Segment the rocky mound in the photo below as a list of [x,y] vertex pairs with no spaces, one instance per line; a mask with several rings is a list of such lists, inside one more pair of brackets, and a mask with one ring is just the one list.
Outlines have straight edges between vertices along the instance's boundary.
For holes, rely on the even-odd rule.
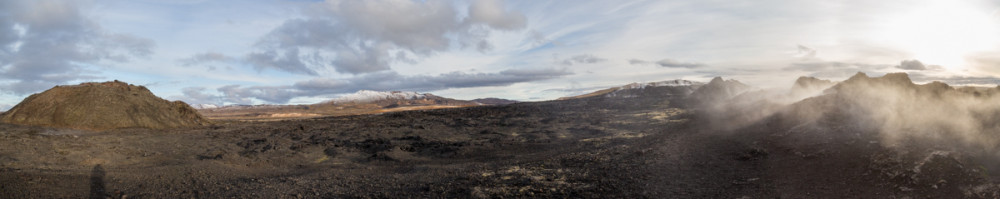
[[142,86],[137,86],[117,81],[98,83],[84,83],[72,86],[57,86],[44,92],[31,95],[2,115],[0,115],[0,122],[18,124],[94,130],[102,130],[133,127],[160,129],[202,125],[210,123],[184,102],[176,101],[171,102],[158,97]]
[[722,101],[728,100],[742,93],[749,91],[751,87],[736,80],[731,79],[729,80],[724,80],[720,77],[715,77],[708,83],[698,88],[690,94],[689,99],[693,100],[697,104],[714,105]]
[[813,77],[802,76],[797,79],[789,92],[790,97],[794,97],[798,98],[819,95],[822,91],[835,85],[835,83],[829,80],[824,80]]

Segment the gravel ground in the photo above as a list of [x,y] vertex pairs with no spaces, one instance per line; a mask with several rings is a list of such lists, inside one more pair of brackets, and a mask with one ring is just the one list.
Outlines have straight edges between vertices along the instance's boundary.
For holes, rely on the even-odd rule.
[[562,198],[979,198],[999,198],[995,162],[967,149],[940,147],[887,148],[878,144],[871,131],[840,122],[834,115],[804,126],[776,116],[736,130],[712,130],[711,123],[696,119],[697,112],[673,98],[614,100],[603,98],[582,99],[480,107],[397,112],[381,114],[263,122],[226,122],[202,127],[160,130],[126,129],[97,132],[0,124],[0,198],[456,198],[488,198],[531,197]]

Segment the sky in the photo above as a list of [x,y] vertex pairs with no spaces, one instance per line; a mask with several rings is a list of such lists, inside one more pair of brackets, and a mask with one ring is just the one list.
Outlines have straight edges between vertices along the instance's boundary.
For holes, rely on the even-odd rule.
[[0,2],[0,110],[7,110],[27,96],[55,86],[85,82],[119,80],[149,88],[155,95],[192,104],[312,104],[361,90],[427,92],[458,99],[495,97],[527,101],[549,100],[624,84],[679,79],[705,81],[717,76],[741,81],[762,88],[788,88],[799,75],[841,80],[861,71],[873,76],[894,72],[906,72],[917,82],[941,81],[952,84],[995,86],[1000,82],[1000,1],[942,1],[932,0],[836,1],[722,0],[552,1],[444,1],[376,0],[370,1],[306,0],[8,0]]

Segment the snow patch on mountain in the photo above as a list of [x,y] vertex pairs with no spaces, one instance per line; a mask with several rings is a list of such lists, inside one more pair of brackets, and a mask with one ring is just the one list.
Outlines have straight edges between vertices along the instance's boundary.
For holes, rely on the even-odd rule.
[[435,96],[427,93],[421,93],[409,91],[380,91],[364,90],[360,90],[355,93],[344,95],[327,102],[338,103],[363,103],[374,102],[384,100],[416,100],[429,98]]
[[672,80],[656,82],[638,83],[633,83],[615,88],[612,92],[607,93],[605,96],[607,97],[630,98],[638,97],[639,93],[635,93],[635,91],[642,90],[649,88],[660,87],[680,87],[684,86],[689,87],[699,87],[706,84],[705,83],[686,80],[678,79],[676,80]]
[[700,85],[704,85],[704,83],[686,80],[680,79],[672,80],[656,82],[640,83],[634,83],[623,86],[620,87],[620,90],[627,89],[643,89],[647,87],[652,87],[675,86],[687,86]]

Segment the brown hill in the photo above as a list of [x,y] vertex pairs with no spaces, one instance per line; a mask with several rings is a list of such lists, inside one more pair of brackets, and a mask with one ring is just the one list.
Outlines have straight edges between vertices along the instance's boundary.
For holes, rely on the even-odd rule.
[[102,130],[135,127],[159,129],[203,125],[209,122],[184,102],[177,101],[171,102],[160,98],[156,96],[143,86],[137,86],[117,81],[98,83],[84,83],[72,86],[57,86],[41,93],[33,94],[0,116],[0,122],[18,124],[96,130]]

